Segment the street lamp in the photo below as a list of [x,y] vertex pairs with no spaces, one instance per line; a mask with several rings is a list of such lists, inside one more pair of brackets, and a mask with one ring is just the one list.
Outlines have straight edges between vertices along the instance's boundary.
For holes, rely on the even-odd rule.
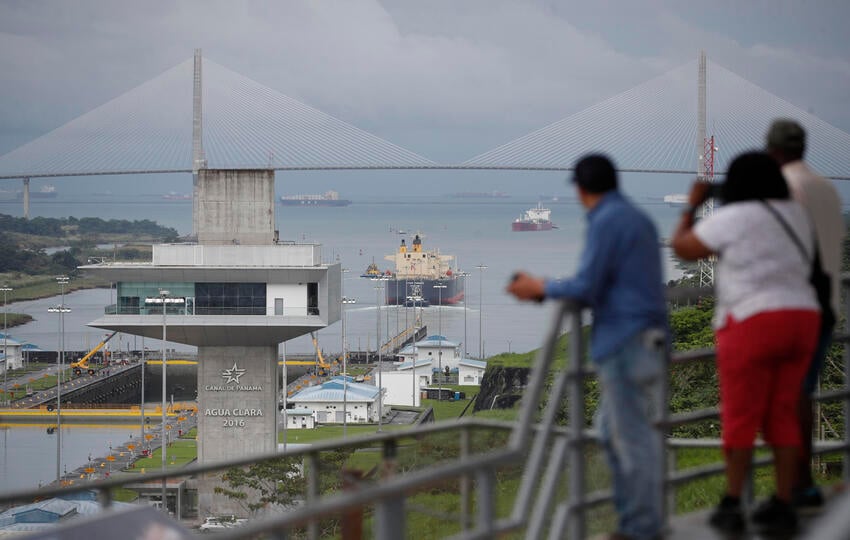
[[[406,292],[406,302],[410,299],[412,300],[413,314],[413,335],[412,339],[413,353],[413,357],[411,370],[412,372],[413,394],[412,405],[415,406],[416,392],[416,363],[418,358],[417,347],[418,329],[416,309],[416,301],[417,297],[421,299],[421,286],[425,283],[421,281],[415,281],[411,283],[414,287],[414,294],[411,296],[407,296],[407,289]],[[415,294],[417,290],[420,294]],[[408,284],[406,281],[406,289]]]
[[0,288],[2,290],[4,295],[4,369],[3,392],[4,401],[6,406],[8,406],[9,401],[8,397],[7,374],[9,368],[9,364],[7,344],[7,316],[8,312],[7,305],[7,293],[12,291],[13,289],[5,285]]
[[[377,283],[374,287],[376,291],[376,330],[377,338],[376,343],[378,366],[378,386],[379,390],[378,397],[378,410],[379,414],[378,423],[378,432],[382,431],[383,396],[382,375],[381,339],[381,309],[380,294],[384,287],[382,283]],[[373,281],[380,282],[389,280],[385,277],[373,278]]]
[[146,366],[145,351],[145,340],[143,335],[142,337],[141,344],[142,348],[141,363],[141,386],[140,409],[140,427],[141,433],[140,444],[142,444],[144,440],[144,429],[145,399],[145,370]]
[[484,359],[483,342],[483,304],[482,300],[483,296],[483,271],[488,268],[486,265],[480,264],[475,267],[480,270],[479,291],[479,359]]
[[344,286],[345,274],[350,272],[348,268],[343,268],[341,278],[341,316],[342,320],[341,333],[341,344],[343,367],[343,438],[347,438],[347,380],[348,376],[347,371],[346,350],[345,343],[345,330],[346,320],[345,305],[348,299],[344,295]]
[[442,400],[442,377],[443,373],[442,369],[442,355],[443,341],[441,321],[441,313],[442,301],[441,296],[443,288],[444,289],[448,287],[443,284],[438,284],[433,286],[433,288],[438,290],[438,334],[440,337],[440,345],[438,351],[438,366],[440,381],[438,392],[439,392],[439,399]]
[[463,341],[464,358],[467,358],[468,354],[467,347],[468,340],[467,339],[467,306],[466,285],[466,277],[470,275],[468,272],[462,271],[458,271],[456,275],[459,277],[463,278],[463,287],[464,295],[463,299],[464,307],[464,343]]
[[55,279],[60,286],[61,302],[59,306],[52,307],[48,308],[48,312],[55,313],[59,313],[59,328],[60,336],[58,360],[59,364],[57,375],[57,390],[56,392],[57,404],[56,408],[57,412],[57,444],[56,469],[57,483],[61,485],[61,389],[63,376],[64,362],[64,313],[71,312],[70,308],[65,307],[64,302],[64,289],[69,280],[68,276],[59,276]]
[[[171,297],[168,290],[159,289],[159,297],[150,297],[145,299],[145,304],[157,304],[161,306],[162,312],[162,379],[161,430],[161,451],[162,457],[161,464],[162,472],[165,473],[167,468],[167,458],[166,454],[167,446],[167,427],[166,408],[167,402],[166,395],[167,391],[166,384],[166,369],[167,365],[166,352],[167,324],[166,320],[167,308],[168,304],[185,304],[185,298],[179,298]],[[163,511],[167,512],[166,491],[166,479],[162,478],[161,501]]]

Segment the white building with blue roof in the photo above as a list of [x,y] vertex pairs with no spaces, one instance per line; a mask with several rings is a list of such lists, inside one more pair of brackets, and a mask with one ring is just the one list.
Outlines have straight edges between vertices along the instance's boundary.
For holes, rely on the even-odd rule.
[[[90,492],[91,496],[88,500],[72,498],[51,498],[24,505],[12,507],[0,513],[0,536],[15,536],[47,529],[53,528],[70,520],[82,516],[98,515],[104,511],[103,507],[95,498],[94,492]],[[128,508],[134,506],[128,503],[112,502],[114,508]]]
[[316,417],[315,412],[313,409],[306,407],[295,407],[290,409],[286,409],[283,413],[282,420],[286,425],[287,429],[311,429],[316,427]]
[[465,358],[459,362],[458,379],[458,384],[463,385],[475,385],[480,386],[482,380],[488,363],[485,361]]
[[289,397],[287,401],[294,404],[297,409],[312,409],[316,424],[327,423],[343,423],[343,409],[347,414],[347,423],[377,423],[380,415],[388,408],[384,402],[384,411],[380,411],[378,405],[379,388],[370,384],[357,383],[350,377],[337,376],[319,385],[308,387]]
[[459,367],[459,363],[462,358],[459,343],[448,340],[445,336],[433,335],[405,347],[398,354],[401,359],[403,365],[415,360],[417,369],[422,361],[431,361],[433,370],[444,370],[447,365],[451,371],[456,371]]
[[7,369],[19,369],[23,366],[22,357],[22,343],[0,332],[0,374]]

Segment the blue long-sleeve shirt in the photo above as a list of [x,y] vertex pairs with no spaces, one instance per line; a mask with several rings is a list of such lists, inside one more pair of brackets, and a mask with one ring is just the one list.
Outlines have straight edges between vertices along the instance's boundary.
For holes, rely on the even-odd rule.
[[636,333],[652,327],[667,328],[666,306],[658,235],[655,226],[647,216],[615,190],[607,193],[587,215],[588,225],[586,240],[577,273],[571,278],[545,281],[546,298],[569,298],[580,302],[592,308],[594,315],[591,342],[591,357],[595,360],[610,354]]

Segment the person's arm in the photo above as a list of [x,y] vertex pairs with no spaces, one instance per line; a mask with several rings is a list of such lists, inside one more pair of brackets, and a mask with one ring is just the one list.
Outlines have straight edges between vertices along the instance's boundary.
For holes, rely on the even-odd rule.
[[534,277],[524,272],[517,272],[513,277],[507,288],[507,292],[513,295],[520,300],[530,300],[541,301],[545,298],[544,279]]
[[671,245],[676,255],[685,260],[695,260],[706,257],[714,253],[711,249],[704,244],[693,232],[696,210],[709,197],[710,183],[697,181],[692,187],[689,197],[689,206],[683,213],[671,239]]

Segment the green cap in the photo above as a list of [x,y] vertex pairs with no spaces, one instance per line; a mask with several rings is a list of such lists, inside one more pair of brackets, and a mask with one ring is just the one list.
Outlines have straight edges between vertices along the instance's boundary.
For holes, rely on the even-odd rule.
[[771,125],[767,133],[767,148],[789,151],[802,151],[805,147],[805,140],[806,136],[805,131],[800,124],[793,120],[787,119],[777,119]]

